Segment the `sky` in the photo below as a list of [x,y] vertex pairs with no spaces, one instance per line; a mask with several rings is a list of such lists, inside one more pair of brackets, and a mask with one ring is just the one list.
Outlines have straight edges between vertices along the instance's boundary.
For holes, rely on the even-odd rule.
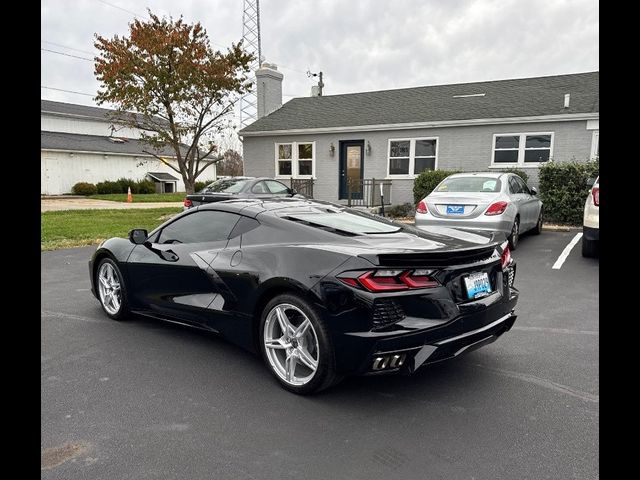
[[[323,71],[325,95],[430,85],[516,78],[595,71],[599,69],[599,13],[597,0],[260,0],[262,55],[265,61],[276,64],[284,75],[283,98],[285,102],[296,96],[308,96],[315,81],[305,73]],[[41,88],[41,98],[94,106],[92,98],[99,86],[93,75],[93,49],[94,34],[109,37],[126,34],[134,15],[145,18],[148,7],[154,14],[178,17],[182,14],[187,22],[202,22],[214,47],[222,49],[242,38],[243,0],[41,0]],[[55,89],[68,90],[84,94],[63,92]]]

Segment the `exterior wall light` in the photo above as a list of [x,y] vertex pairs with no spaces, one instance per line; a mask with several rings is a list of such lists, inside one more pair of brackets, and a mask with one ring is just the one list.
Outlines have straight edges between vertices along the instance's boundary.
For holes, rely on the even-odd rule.
[[329,147],[329,154],[332,158],[335,154],[335,147],[333,143],[334,142],[332,142]]
[[365,152],[367,156],[370,156],[371,154],[371,145],[369,141],[367,140]]

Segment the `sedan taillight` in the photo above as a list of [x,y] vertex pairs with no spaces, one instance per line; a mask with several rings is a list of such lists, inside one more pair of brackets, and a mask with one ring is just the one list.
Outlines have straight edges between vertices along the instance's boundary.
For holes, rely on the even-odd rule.
[[193,206],[193,204],[191,200],[187,198],[185,198],[184,201],[184,207],[189,208]]
[[593,202],[595,206],[599,206],[599,187],[593,187],[592,190]]
[[504,201],[498,201],[500,202],[496,202],[489,206],[485,213],[485,215],[499,215],[503,213],[506,209],[508,205],[508,203]]
[[372,270],[364,272],[346,272],[338,276],[339,280],[349,286],[359,288],[363,287],[370,292],[386,292],[430,288],[436,287],[440,284],[429,275],[433,272],[425,269],[409,270],[403,270],[385,269],[383,270]]
[[416,208],[416,213],[422,214],[426,214],[428,211],[425,202],[421,200],[418,204]]

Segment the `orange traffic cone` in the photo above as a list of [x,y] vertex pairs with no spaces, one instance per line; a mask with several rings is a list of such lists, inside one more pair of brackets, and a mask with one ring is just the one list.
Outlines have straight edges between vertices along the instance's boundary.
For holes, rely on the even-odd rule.
[[131,189],[132,188],[128,187],[127,197],[127,201],[128,203],[132,203],[133,201],[131,190]]

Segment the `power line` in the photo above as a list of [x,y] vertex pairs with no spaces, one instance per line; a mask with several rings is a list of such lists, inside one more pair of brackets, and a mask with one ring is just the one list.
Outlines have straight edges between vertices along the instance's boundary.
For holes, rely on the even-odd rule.
[[52,53],[66,56],[70,57],[84,60],[93,62],[94,60],[90,58],[78,56],[66,53],[48,49],[44,48],[41,48],[41,51],[44,51]]
[[65,45],[53,42],[42,40],[41,39],[41,43],[52,45],[70,50],[71,50],[92,55],[96,54],[95,53],[90,51],[78,49],[77,48],[69,47]]
[[76,94],[81,95],[89,96],[93,98],[95,95],[90,94],[76,91],[63,89],[52,87],[45,86],[41,86],[42,89],[46,89],[51,90],[63,92]]
[[144,15],[140,15],[134,12],[121,7],[103,0],[96,0],[99,2],[112,7],[120,10],[130,14],[134,15],[134,17],[140,18]]

